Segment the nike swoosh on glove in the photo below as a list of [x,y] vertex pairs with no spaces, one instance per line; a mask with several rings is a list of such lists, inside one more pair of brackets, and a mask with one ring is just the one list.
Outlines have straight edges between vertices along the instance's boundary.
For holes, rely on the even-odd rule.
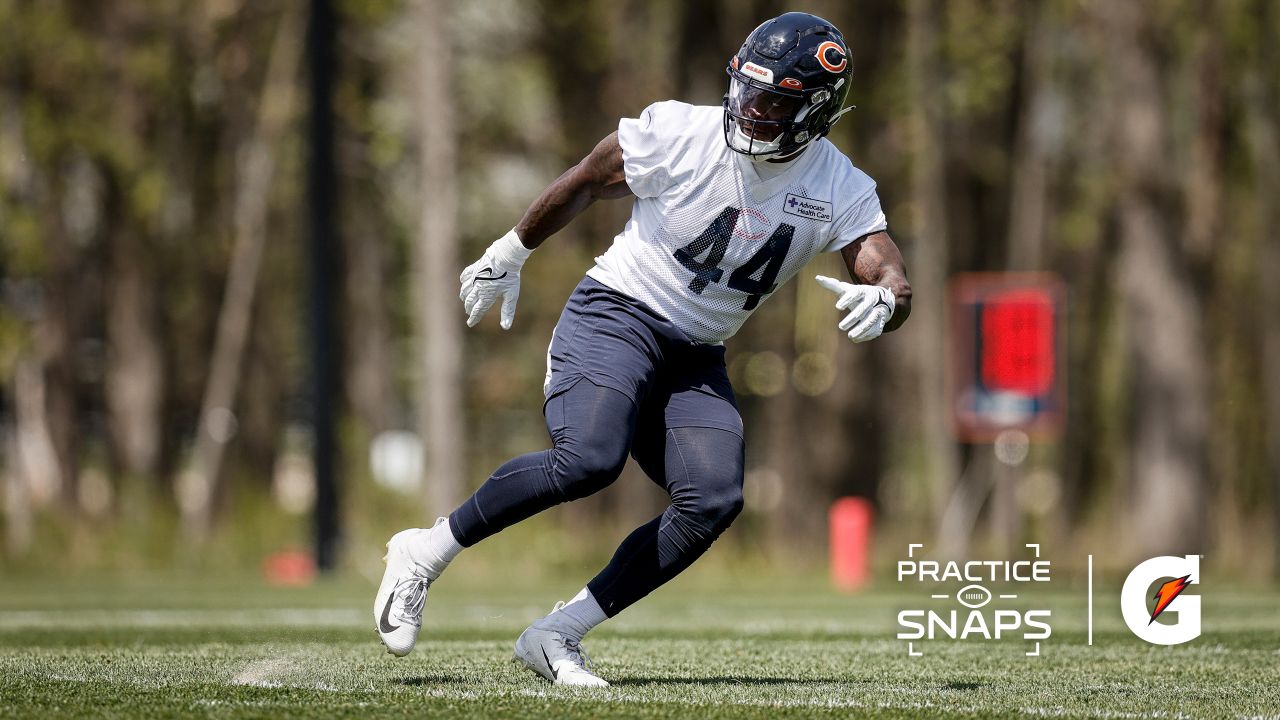
[[850,310],[838,325],[839,329],[845,332],[853,342],[859,343],[874,339],[882,334],[885,326],[894,313],[896,302],[894,295],[886,288],[873,285],[856,285],[825,276],[817,275],[816,280],[824,288],[839,296],[834,306],[838,310]]
[[474,327],[500,296],[503,300],[500,315],[500,324],[504,331],[512,327],[520,289],[520,270],[532,251],[524,246],[513,229],[490,246],[480,259],[468,266],[459,277],[461,285],[459,298],[464,304],[464,311],[467,315],[467,327]]

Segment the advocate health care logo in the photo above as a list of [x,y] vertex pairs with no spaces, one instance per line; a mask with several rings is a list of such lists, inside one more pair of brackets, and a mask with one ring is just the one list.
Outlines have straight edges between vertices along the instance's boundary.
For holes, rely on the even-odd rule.
[[[1026,544],[1034,558],[1014,560],[935,561],[916,556],[924,544],[908,544],[908,559],[897,562],[897,581],[928,589],[928,600],[920,607],[901,610],[896,617],[900,628],[895,637],[906,641],[909,656],[922,656],[925,643],[936,640],[975,641],[1020,640],[1027,644],[1026,656],[1041,657],[1041,642],[1052,636],[1051,609],[1019,607],[1019,593],[1049,584],[1051,577],[1051,561],[1040,558],[1039,544]],[[1198,595],[1184,595],[1186,588],[1199,584],[1201,555],[1152,557],[1136,566],[1127,576],[1121,591],[1120,606],[1123,620],[1132,633],[1149,644],[1176,645],[1190,641],[1201,635],[1201,601]],[[1088,555],[1087,612],[1087,644],[1093,646],[1093,555]]]

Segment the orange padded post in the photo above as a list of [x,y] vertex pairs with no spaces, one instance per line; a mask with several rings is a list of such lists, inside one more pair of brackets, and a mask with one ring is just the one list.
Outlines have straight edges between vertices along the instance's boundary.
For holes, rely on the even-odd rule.
[[829,546],[831,580],[837,589],[848,592],[859,589],[868,580],[870,547],[873,521],[873,511],[870,502],[861,497],[845,497],[835,500],[829,511]]

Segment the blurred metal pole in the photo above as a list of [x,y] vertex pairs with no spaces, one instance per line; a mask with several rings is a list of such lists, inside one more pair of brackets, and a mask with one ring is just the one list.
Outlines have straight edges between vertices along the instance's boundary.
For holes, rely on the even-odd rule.
[[310,115],[309,131],[308,202],[310,278],[309,312],[314,473],[316,486],[315,517],[316,565],[322,572],[332,570],[336,561],[339,527],[337,504],[335,421],[334,398],[338,396],[338,360],[340,353],[336,338],[335,234],[337,192],[333,142],[332,86],[335,74],[334,47],[337,21],[330,0],[311,0],[306,49],[309,69]]

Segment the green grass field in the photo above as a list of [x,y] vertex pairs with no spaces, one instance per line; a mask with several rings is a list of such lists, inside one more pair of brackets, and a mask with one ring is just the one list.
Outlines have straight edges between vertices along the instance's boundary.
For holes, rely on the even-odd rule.
[[600,692],[554,688],[508,661],[515,636],[531,619],[546,612],[556,595],[507,587],[487,591],[443,585],[432,591],[424,637],[410,658],[393,659],[377,644],[368,610],[373,586],[348,582],[287,591],[246,584],[172,582],[118,588],[90,582],[0,581],[0,717],[501,717],[799,717],[832,716],[921,717],[1029,716],[1127,718],[1280,716],[1280,595],[1217,591],[1204,584],[1204,636],[1186,646],[1152,647],[1131,636],[1120,621],[1113,590],[1099,591],[1094,647],[1085,645],[1083,593],[1063,593],[1043,598],[1054,612],[1054,634],[1039,657],[1025,657],[1021,642],[927,644],[924,657],[908,657],[905,644],[895,639],[895,612],[919,598],[882,590],[852,596],[759,583],[710,590],[679,581],[590,635],[586,644],[611,688]]

